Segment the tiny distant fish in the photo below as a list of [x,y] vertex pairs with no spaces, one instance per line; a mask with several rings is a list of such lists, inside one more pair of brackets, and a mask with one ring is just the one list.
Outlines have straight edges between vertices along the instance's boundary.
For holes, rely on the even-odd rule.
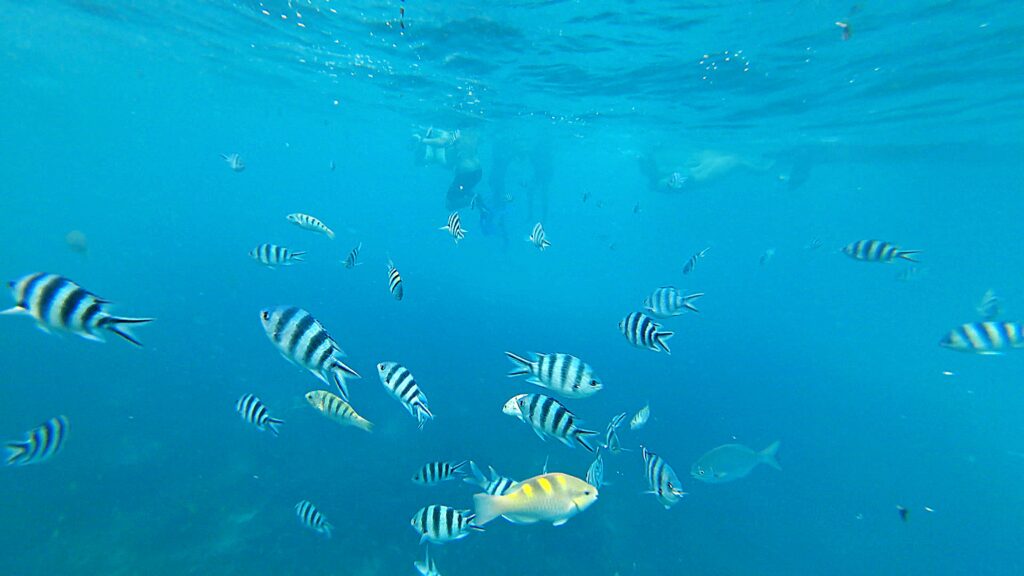
[[966,323],[950,331],[940,342],[940,346],[960,351],[976,353],[982,355],[996,355],[1001,354],[1005,348],[1024,348],[1024,325],[1017,322],[1001,322],[987,321],[983,322]]
[[603,388],[600,381],[595,378],[591,366],[574,356],[562,353],[546,354],[532,354],[534,360],[527,359],[507,351],[506,354],[516,367],[507,376],[531,375],[526,382],[550,389],[567,398],[584,398],[594,395]]
[[65,239],[66,244],[71,250],[84,256],[88,254],[88,241],[86,235],[82,232],[78,230],[72,230],[66,234]]
[[326,390],[313,390],[304,395],[308,403],[319,412],[328,418],[343,425],[352,426],[368,432],[372,432],[373,424],[361,416],[343,399]]
[[672,286],[665,286],[657,289],[643,301],[644,307],[653,316],[659,318],[668,318],[678,316],[687,310],[699,313],[698,309],[691,302],[705,295],[702,293],[686,294],[682,291]]
[[403,281],[399,272],[390,259],[387,266],[388,272],[389,291],[396,300],[400,301],[403,299],[404,295]]
[[650,418],[650,407],[648,403],[633,416],[630,421],[630,430],[637,430],[643,428]]
[[633,214],[639,214],[641,210],[640,204],[639,201],[634,205],[633,210]]
[[620,440],[617,433],[617,430],[624,420],[627,414],[624,412],[613,417],[607,426],[605,438],[604,447],[609,450],[612,454],[619,454],[624,451],[629,451],[622,448]]
[[688,177],[684,176],[678,172],[673,172],[669,177],[666,184],[669,188],[677,190],[682,188],[688,180]]
[[249,252],[250,256],[260,263],[272,267],[278,265],[290,265],[294,262],[302,262],[305,252],[299,251],[292,251],[287,248],[267,243],[258,246]]
[[600,452],[598,452],[595,459],[589,467],[586,474],[585,479],[587,483],[599,489],[604,485],[604,463]]
[[908,283],[917,281],[926,276],[928,269],[915,266],[912,266],[901,269],[896,276],[897,281]]
[[906,260],[912,262],[919,262],[910,256],[920,253],[920,250],[903,250],[893,244],[878,240],[859,240],[849,244],[842,249],[843,253],[855,260],[870,262],[892,263],[898,259]]
[[284,421],[270,417],[269,413],[266,407],[259,398],[251,394],[245,394],[240,398],[236,404],[236,411],[241,415],[242,419],[251,424],[262,431],[268,430],[276,436],[279,435],[278,425]]
[[359,254],[362,247],[361,241],[357,246],[352,249],[344,261],[345,268],[350,269],[362,264],[358,260]]
[[433,559],[430,555],[429,546],[425,548],[425,556],[423,561],[418,561],[414,562],[414,566],[421,576],[441,576]]
[[503,495],[519,483],[511,478],[504,477],[498,474],[493,467],[489,467],[490,475],[490,480],[486,477],[474,462],[470,461],[472,476],[468,476],[463,479],[465,482],[476,485],[483,489],[486,494],[493,495]]
[[407,368],[395,362],[382,362],[377,365],[380,380],[394,398],[398,400],[418,422],[418,426],[421,430],[425,423],[434,417],[429,409],[427,399],[420,389],[413,376]]
[[296,504],[295,509],[302,525],[330,539],[334,527],[328,522],[323,514],[312,503],[307,500],[303,500]]
[[989,289],[984,294],[976,309],[979,315],[985,320],[991,321],[998,317],[1001,312],[1001,299],[995,295],[994,291]]
[[667,510],[677,503],[686,493],[681,490],[681,483],[673,470],[664,459],[651,452],[645,447],[641,447],[644,461],[647,481],[650,489],[647,493],[654,494]]
[[60,415],[49,420],[37,427],[26,432],[24,441],[12,441],[6,443],[7,455],[6,464],[10,466],[20,466],[45,462],[60,451],[66,438],[69,426],[66,416]]
[[900,520],[907,523],[909,513],[908,509],[901,505],[897,505],[896,507]]
[[241,158],[239,154],[235,153],[229,154],[220,154],[221,158],[226,162],[233,171],[238,172],[244,171],[245,165]]
[[776,252],[774,248],[769,248],[760,256],[759,261],[760,266],[764,267],[768,265],[774,257]]
[[850,39],[852,32],[851,28],[847,22],[838,21],[834,22],[837,27],[841,28],[842,32],[842,39],[845,41]]
[[469,535],[471,530],[484,531],[482,528],[473,523],[476,515],[467,510],[461,511],[447,506],[439,505],[429,505],[419,510],[412,518],[410,522],[413,528],[421,534],[420,544],[427,541],[440,544],[464,538]]
[[8,282],[16,305],[0,313],[9,315],[26,314],[36,319],[38,328],[49,334],[51,328],[67,331],[89,340],[103,342],[98,332],[106,329],[137,346],[143,346],[128,330],[129,325],[152,322],[153,318],[133,318],[113,316],[104,309],[109,302],[96,296],[70,280],[59,275],[46,273],[36,273]]
[[329,168],[331,172],[334,172],[336,168],[336,166],[335,161],[331,160],[329,164]]
[[325,234],[329,239],[334,239],[335,235],[333,231],[321,221],[313,216],[301,213],[293,213],[286,216],[286,219],[303,229]]
[[459,213],[456,211],[449,216],[446,226],[441,227],[440,230],[448,231],[453,238],[456,244],[462,239],[464,238],[467,231],[462,228]]
[[657,352],[664,351],[671,356],[671,352],[666,342],[674,333],[662,330],[659,324],[642,312],[633,312],[626,316],[619,324],[620,331],[633,346],[640,348],[645,348]]
[[815,237],[807,245],[803,247],[809,251],[814,251],[820,249],[824,244],[819,238]]
[[541,223],[538,222],[533,228],[528,240],[536,246],[542,251],[549,247],[551,244],[546,238],[545,232]]
[[587,203],[588,199],[591,197],[591,193],[587,191],[584,191],[582,195],[582,201],[583,203]]
[[759,452],[741,444],[728,444],[717,447],[702,456],[691,468],[691,476],[696,479],[708,483],[722,483],[737,480],[746,476],[756,467],[760,464],[766,464],[781,471],[777,458],[777,452],[780,444],[777,440]]
[[539,438],[544,440],[549,436],[557,439],[567,446],[572,447],[574,441],[578,443],[591,453],[595,452],[595,448],[589,444],[588,437],[599,433],[579,428],[576,416],[555,399],[541,394],[520,394],[508,400],[503,407],[503,413],[513,416],[530,425]]
[[710,247],[707,247],[692,255],[688,261],[685,264],[683,268],[683,274],[686,275],[692,272],[696,265],[698,260],[704,258]]
[[466,473],[462,469],[469,461],[464,461],[453,464],[445,461],[435,461],[423,465],[413,476],[412,481],[416,484],[427,486],[432,486],[444,481],[466,477]]
[[551,522],[553,526],[563,525],[570,519],[590,507],[598,498],[598,489],[585,481],[570,475],[556,472],[543,474],[523,481],[507,494],[500,496],[481,494],[473,495],[477,524],[483,525],[500,516],[515,524],[531,524],[539,522]]
[[326,385],[332,380],[340,392],[342,399],[347,400],[348,396],[346,378],[360,378],[359,374],[340,360],[345,354],[323,327],[312,315],[303,309],[292,306],[281,306],[274,308],[267,308],[260,311],[261,322],[268,337],[286,359],[306,369]]

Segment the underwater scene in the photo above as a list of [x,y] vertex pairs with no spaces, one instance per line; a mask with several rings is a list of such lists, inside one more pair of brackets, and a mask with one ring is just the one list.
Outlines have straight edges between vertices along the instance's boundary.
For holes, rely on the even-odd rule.
[[1024,184],[1024,3],[1003,1],[641,0],[8,0],[0,7],[0,472],[0,576],[146,575],[307,576],[1014,575],[1024,573]]

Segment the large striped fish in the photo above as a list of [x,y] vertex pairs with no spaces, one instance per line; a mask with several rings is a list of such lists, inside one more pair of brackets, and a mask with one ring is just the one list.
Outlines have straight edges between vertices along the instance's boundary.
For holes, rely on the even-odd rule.
[[878,240],[860,240],[851,243],[843,248],[842,252],[853,259],[861,261],[891,263],[898,259],[902,259],[912,262],[919,262],[910,256],[922,252],[918,250],[903,250],[893,244]]
[[678,316],[688,310],[699,313],[698,309],[691,302],[703,296],[703,293],[686,294],[682,291],[672,286],[665,286],[657,289],[644,300],[644,308],[653,316],[659,318],[668,318]]
[[70,332],[92,341],[103,341],[100,334],[102,330],[111,332],[137,346],[143,346],[128,330],[129,325],[152,322],[153,318],[133,318],[113,316],[105,310],[108,301],[101,299],[70,280],[59,275],[47,273],[34,273],[8,283],[16,305],[0,313],[5,314],[26,314],[35,318],[40,329],[48,333],[51,328]]
[[1005,349],[1024,348],[1024,324],[1016,322],[1007,322],[985,321],[964,324],[950,331],[940,342],[940,346],[960,351],[976,353],[982,355],[995,355],[1002,354]]
[[579,428],[575,415],[553,398],[540,394],[520,394],[509,399],[503,407],[503,413],[516,417],[522,421],[529,424],[536,434],[543,440],[548,436],[555,438],[571,448],[574,442],[578,443],[593,454],[596,450],[588,441],[589,436],[597,435],[597,432]]
[[681,483],[672,468],[660,457],[641,446],[649,489],[646,493],[654,494],[667,510],[677,503],[686,493],[681,490]]
[[553,526],[560,526],[592,505],[598,499],[598,489],[585,481],[570,475],[556,472],[543,474],[523,481],[506,494],[500,496],[483,494],[474,494],[474,504],[477,524],[483,525],[500,516],[516,524],[530,524],[540,522],[551,522]]
[[270,417],[269,412],[266,407],[259,398],[252,394],[245,394],[240,398],[236,404],[236,410],[245,421],[253,425],[258,429],[262,431],[269,430],[273,435],[278,436],[279,432],[277,426],[283,423],[282,420]]
[[368,432],[372,432],[373,424],[358,414],[346,401],[326,390],[313,390],[304,395],[308,403],[321,414],[334,421],[341,424],[358,428]]
[[673,334],[673,332],[661,330],[661,326],[647,315],[641,312],[632,312],[619,322],[619,330],[634,347],[645,348],[657,352],[664,350],[668,355],[672,354],[666,342]]
[[341,398],[347,401],[348,397],[346,378],[360,378],[359,374],[340,360],[345,354],[337,345],[320,323],[315,320],[312,315],[300,308],[290,306],[262,309],[260,315],[262,324],[268,337],[285,358],[308,370],[327,386],[332,380],[340,392]]
[[411,519],[410,524],[421,536],[420,543],[429,542],[440,544],[464,538],[469,535],[471,530],[484,531],[474,523],[475,515],[466,510],[462,511],[444,505],[430,505],[420,509]]
[[269,267],[273,267],[279,265],[290,265],[295,262],[302,262],[305,252],[299,251],[292,251],[284,247],[268,243],[264,243],[251,250],[249,255],[258,262]]
[[312,216],[301,213],[293,213],[286,216],[287,220],[304,229],[325,234],[329,239],[334,239],[335,235],[333,231],[320,220]]
[[412,476],[412,481],[416,484],[427,486],[433,486],[443,481],[465,477],[466,473],[462,469],[469,461],[462,461],[454,464],[446,461],[434,461],[424,465]]
[[403,281],[399,272],[391,260],[389,259],[387,267],[388,271],[388,275],[389,291],[396,300],[400,301],[403,299],[404,295]]
[[47,461],[61,450],[69,428],[68,419],[62,415],[50,419],[41,425],[25,433],[25,440],[8,442],[6,446],[8,453],[6,461],[6,465],[19,466],[40,463]]
[[489,467],[490,475],[489,480],[474,462],[470,461],[472,476],[463,478],[464,482],[476,485],[483,489],[486,494],[495,495],[502,495],[518,484],[516,480],[499,475],[493,467]]
[[325,516],[317,509],[317,507],[307,500],[303,500],[296,504],[295,509],[297,515],[302,525],[329,538],[332,534],[333,526],[327,521]]
[[427,420],[433,419],[433,415],[429,409],[427,398],[422,392],[409,370],[400,364],[393,362],[382,362],[377,365],[379,377],[382,383],[393,397],[399,401],[413,417],[417,419],[419,428],[422,429]]
[[447,225],[439,228],[441,230],[448,231],[453,238],[456,244],[465,237],[466,230],[461,227],[461,220],[458,212],[454,212],[448,217]]
[[526,359],[510,352],[505,352],[516,367],[507,376],[531,375],[526,382],[550,389],[565,398],[584,398],[594,395],[603,388],[601,382],[594,377],[592,367],[573,355],[560,353],[548,354],[531,354],[535,360]]

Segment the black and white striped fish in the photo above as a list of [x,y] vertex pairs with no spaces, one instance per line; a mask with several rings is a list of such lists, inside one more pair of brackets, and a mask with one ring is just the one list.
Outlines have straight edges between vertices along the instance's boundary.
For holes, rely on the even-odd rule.
[[599,451],[595,458],[595,459],[589,467],[586,474],[585,479],[587,483],[599,489],[604,485],[604,461]]
[[459,240],[463,239],[467,231],[462,228],[461,224],[461,220],[458,212],[454,212],[448,217],[447,225],[438,229],[448,231],[454,239],[455,243],[458,244]]
[[460,469],[468,463],[468,461],[463,461],[455,464],[445,461],[435,461],[424,465],[412,476],[412,481],[416,484],[427,486],[432,486],[444,481],[466,477],[466,473]]
[[409,370],[400,364],[393,362],[382,362],[377,365],[378,373],[382,383],[393,397],[399,401],[413,417],[417,419],[419,428],[422,429],[427,420],[433,419],[433,415],[429,409],[427,398],[422,392]]
[[677,503],[686,493],[681,490],[681,483],[672,468],[660,457],[646,449],[646,447],[641,447],[649,489],[646,493],[654,494],[667,510]]
[[648,421],[650,417],[650,407],[648,403],[635,414],[630,421],[630,430],[636,430],[641,429]]
[[396,300],[400,301],[403,299],[404,295],[403,281],[399,272],[391,260],[389,258],[388,265],[388,275],[389,291]]
[[546,239],[545,232],[541,223],[537,222],[533,228],[528,240],[536,246],[542,251],[552,244]]
[[594,377],[592,367],[573,355],[561,353],[547,354],[531,354],[535,360],[529,360],[510,352],[505,352],[516,367],[508,373],[508,376],[530,375],[527,382],[549,389],[565,398],[584,398],[594,395],[603,388],[601,382]]
[[45,462],[60,451],[66,438],[69,427],[68,419],[62,415],[53,418],[26,433],[24,441],[12,441],[6,443],[7,455],[6,464],[12,466],[20,466]]
[[682,291],[672,286],[665,286],[657,289],[644,300],[644,308],[653,316],[659,318],[668,318],[680,315],[687,310],[699,313],[698,309],[692,304],[693,300],[702,297],[705,293],[686,294]]
[[306,527],[325,536],[326,538],[330,538],[332,534],[333,526],[327,521],[325,516],[308,500],[303,500],[296,504],[295,509],[301,524]]
[[423,561],[415,561],[414,566],[421,576],[441,576],[441,575],[432,557],[430,556],[429,547],[425,547],[425,556]]
[[613,417],[607,426],[605,438],[604,447],[613,454],[618,454],[624,451],[629,451],[621,447],[621,443],[617,433],[617,430],[625,419],[627,413],[623,412]]
[[430,505],[421,509],[412,517],[410,524],[421,536],[420,543],[428,541],[433,543],[440,544],[464,538],[469,535],[471,530],[482,531],[484,529],[472,523],[476,515],[467,510],[461,511],[444,505]]
[[292,251],[284,247],[268,243],[264,243],[251,250],[249,255],[260,263],[270,267],[281,265],[290,265],[294,262],[302,262],[305,252],[299,251]]
[[362,247],[361,241],[357,246],[352,249],[344,261],[345,268],[350,269],[362,264],[358,260],[359,254]]
[[894,244],[878,240],[860,240],[851,243],[843,248],[842,252],[853,259],[861,261],[891,263],[898,259],[906,260],[912,262],[919,262],[910,256],[922,252],[918,250],[902,250]]
[[696,265],[698,260],[704,258],[710,247],[707,247],[692,255],[688,261],[684,264],[683,271],[684,275],[691,273],[694,269]]
[[578,428],[576,416],[555,399],[541,394],[520,394],[508,400],[503,407],[503,413],[516,417],[529,424],[536,434],[543,440],[548,436],[555,438],[567,446],[572,447],[574,441],[580,444],[591,453],[595,452],[595,448],[588,442],[588,437],[599,433],[592,431]]
[[8,283],[16,305],[0,313],[5,314],[27,314],[36,319],[38,327],[49,334],[51,328],[67,331],[93,341],[103,341],[99,331],[107,330],[137,346],[143,346],[128,330],[128,325],[152,322],[153,318],[132,318],[113,316],[104,309],[108,301],[101,299],[70,280],[59,275],[47,273],[34,273]]
[[266,407],[259,398],[251,394],[245,394],[240,398],[236,404],[236,409],[243,419],[262,431],[268,430],[276,436],[279,436],[278,424],[284,424],[282,420],[270,417],[269,413]]
[[1016,322],[1003,322],[988,321],[982,322],[967,323],[950,331],[940,342],[940,346],[960,351],[975,353],[981,355],[1000,355],[1007,349],[1024,348],[1024,324]]
[[294,213],[287,215],[286,219],[291,222],[304,229],[325,234],[329,239],[334,239],[335,235],[333,231],[320,220],[313,216],[301,213]]
[[474,462],[470,461],[472,476],[468,476],[463,479],[465,482],[476,485],[483,489],[486,494],[491,495],[503,495],[519,483],[515,480],[499,475],[493,467],[489,467],[490,475],[490,480],[486,477]]
[[633,346],[659,352],[663,350],[671,356],[671,352],[666,342],[674,333],[662,330],[659,324],[642,312],[633,312],[626,316],[619,324],[620,331]]
[[346,355],[317,320],[305,310],[291,306],[280,306],[261,310],[260,315],[262,324],[268,337],[285,358],[308,370],[325,384],[329,386],[332,380],[337,387],[342,399],[347,401],[348,397],[346,378],[360,378],[359,374],[339,359]]

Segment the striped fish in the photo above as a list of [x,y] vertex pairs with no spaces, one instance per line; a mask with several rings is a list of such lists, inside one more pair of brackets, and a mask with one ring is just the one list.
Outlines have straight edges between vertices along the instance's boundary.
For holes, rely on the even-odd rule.
[[546,239],[545,232],[541,223],[538,222],[533,228],[531,234],[527,239],[542,251],[552,244]]
[[902,259],[912,262],[919,262],[910,256],[921,252],[917,250],[902,250],[894,244],[878,240],[860,240],[851,243],[843,248],[841,251],[853,259],[861,261],[891,263],[898,259]]
[[647,315],[641,312],[633,312],[626,316],[619,324],[620,331],[633,346],[640,348],[645,348],[657,352],[664,350],[667,354],[672,355],[666,342],[673,334],[673,332],[661,330],[661,326]]
[[458,212],[454,212],[448,217],[447,225],[438,229],[448,231],[454,239],[455,243],[458,244],[459,240],[463,239],[467,231],[462,228],[461,224],[461,220]]
[[472,476],[463,477],[464,482],[476,485],[483,489],[486,494],[493,495],[503,495],[519,483],[511,478],[504,477],[498,474],[493,467],[488,467],[491,475],[489,480],[477,466],[474,462],[470,461]]
[[421,535],[420,544],[427,541],[437,544],[458,540],[467,537],[471,530],[484,531],[481,527],[474,524],[475,515],[466,510],[462,511],[444,505],[429,505],[419,510],[411,519],[410,524]]
[[599,489],[604,485],[604,461],[599,451],[595,458],[595,459],[589,467],[586,474],[585,479],[587,483]]
[[6,464],[10,466],[20,466],[45,462],[60,451],[66,438],[69,427],[68,419],[62,415],[53,418],[26,433],[24,441],[14,441],[6,443],[6,448],[8,452]]
[[414,566],[421,576],[441,576],[434,561],[429,552],[430,548],[425,546],[425,556],[423,561],[418,561],[414,562]]
[[287,220],[304,229],[325,234],[329,239],[334,239],[335,235],[333,231],[320,220],[312,216],[301,213],[293,213],[286,216]]
[[976,309],[978,313],[984,320],[991,321],[998,317],[1001,312],[1001,299],[995,295],[994,291],[989,289],[984,294]]
[[645,426],[650,417],[650,407],[648,403],[635,414],[630,421],[630,430],[638,430]]
[[607,449],[613,454],[618,454],[624,451],[630,451],[622,448],[617,432],[618,429],[626,417],[626,413],[624,412],[613,417],[609,423],[606,430],[605,441],[603,447]]
[[377,365],[378,373],[382,384],[387,388],[391,395],[401,403],[411,415],[417,419],[419,428],[422,429],[426,421],[434,418],[428,406],[428,402],[409,370],[400,364],[393,362],[382,362]]
[[707,247],[692,255],[688,261],[684,265],[683,270],[683,274],[686,275],[692,272],[696,265],[698,260],[704,258],[710,247]]
[[333,526],[327,522],[326,518],[312,503],[307,500],[302,500],[294,506],[296,512],[302,525],[329,538],[332,534]]
[[702,297],[705,293],[696,293],[687,295],[675,287],[665,286],[657,289],[643,301],[644,307],[651,315],[657,318],[668,318],[678,316],[687,310],[699,313],[698,309],[692,304],[693,300]]
[[681,490],[681,483],[672,468],[660,457],[646,449],[646,447],[641,447],[644,461],[647,481],[650,489],[645,493],[654,494],[667,510],[677,503],[686,493]]
[[535,360],[529,360],[510,352],[504,352],[516,367],[508,373],[508,376],[530,375],[526,382],[549,389],[565,398],[585,398],[593,395],[602,389],[602,383],[593,376],[593,369],[579,358],[564,353],[544,354],[531,354]]
[[435,461],[424,465],[413,475],[412,480],[415,484],[427,486],[433,486],[443,481],[465,477],[466,473],[461,470],[469,461],[464,461],[454,464],[444,461]]
[[267,336],[285,358],[306,369],[328,386],[332,380],[340,392],[341,398],[347,401],[348,397],[346,378],[360,378],[359,374],[340,360],[345,355],[318,321],[305,310],[290,306],[262,309],[260,317]]
[[357,246],[352,249],[344,261],[345,268],[350,269],[362,264],[357,260],[362,246],[361,241]]
[[588,442],[588,437],[599,433],[592,431],[578,428],[576,416],[555,399],[541,394],[520,394],[508,400],[503,407],[503,413],[516,417],[529,424],[537,435],[544,441],[546,436],[554,437],[567,446],[572,447],[574,441],[578,443],[591,453],[595,453],[595,448]]
[[51,328],[67,331],[93,341],[103,341],[99,331],[107,330],[137,346],[143,346],[128,330],[129,325],[152,322],[153,318],[133,318],[113,316],[104,309],[108,301],[101,299],[70,280],[59,275],[47,273],[34,273],[8,283],[16,305],[0,314],[26,314],[35,318],[40,329],[48,333]]
[[264,243],[251,250],[249,255],[260,263],[270,267],[281,265],[290,265],[294,262],[301,262],[305,253],[300,251],[292,251],[284,247],[268,243]]
[[1006,322],[985,321],[964,324],[950,331],[940,342],[940,346],[960,351],[976,353],[982,355],[995,355],[1002,354],[1005,349],[1024,348],[1024,324],[1016,322]]
[[270,417],[267,409],[260,399],[252,394],[245,394],[240,398],[236,404],[236,411],[241,415],[242,419],[251,424],[262,431],[268,430],[276,436],[279,435],[278,425],[284,421]]
[[308,403],[319,412],[328,418],[343,425],[352,426],[368,432],[372,432],[373,424],[358,414],[346,401],[326,390],[313,390],[304,395]]
[[389,291],[396,300],[400,301],[403,299],[404,295],[403,281],[399,272],[390,259],[389,259],[387,267],[388,267],[388,275]]

